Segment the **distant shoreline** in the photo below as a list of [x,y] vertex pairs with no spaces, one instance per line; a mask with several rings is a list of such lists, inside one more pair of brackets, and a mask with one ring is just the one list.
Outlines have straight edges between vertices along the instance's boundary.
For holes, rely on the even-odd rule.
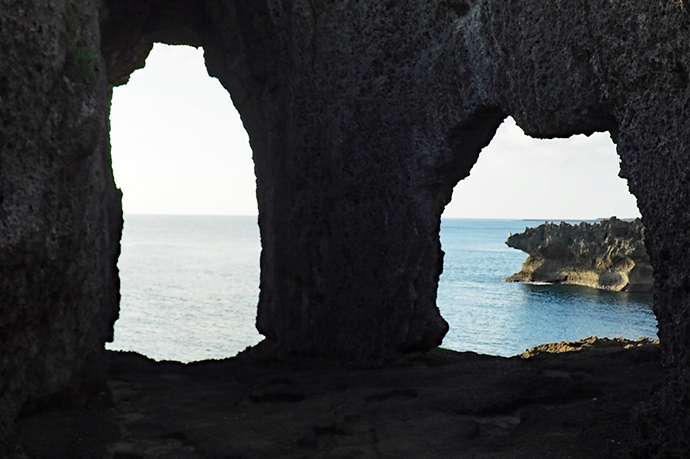
[[[442,217],[442,220],[490,221],[517,221],[542,223],[547,222],[594,222],[604,220],[610,217],[582,218],[521,218],[499,217]],[[215,217],[235,217],[258,218],[258,214],[203,214],[149,213],[123,213],[124,217]],[[628,221],[640,217],[617,217],[621,220]]]

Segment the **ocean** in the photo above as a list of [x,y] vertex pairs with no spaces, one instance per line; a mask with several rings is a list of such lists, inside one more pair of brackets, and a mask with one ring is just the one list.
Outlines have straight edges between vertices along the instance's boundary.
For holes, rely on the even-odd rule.
[[[107,349],[136,351],[157,360],[190,361],[229,357],[262,340],[254,326],[258,296],[260,243],[256,217],[126,215],[119,263],[122,295],[120,316],[115,325],[115,340],[107,345]],[[578,287],[513,284],[504,282],[504,278],[518,271],[527,255],[504,245],[509,234],[523,231],[526,226],[537,226],[543,221],[444,219],[440,233],[446,262],[439,286],[437,303],[450,328],[442,346],[449,349],[505,356],[515,355],[534,345],[593,336],[637,338],[656,337],[656,320],[651,308],[651,295],[607,292]]]

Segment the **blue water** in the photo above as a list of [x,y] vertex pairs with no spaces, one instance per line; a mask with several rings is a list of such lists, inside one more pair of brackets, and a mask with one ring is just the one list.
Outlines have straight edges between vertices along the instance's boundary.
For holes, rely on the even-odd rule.
[[537,344],[577,339],[594,335],[602,337],[656,337],[656,320],[651,309],[652,300],[650,295],[609,292],[573,286],[528,285],[504,282],[505,277],[519,270],[526,257],[525,253],[507,247],[504,243],[510,233],[523,232],[526,226],[537,226],[544,221],[497,220],[443,220],[441,235],[443,249],[446,253],[444,271],[441,277],[437,301],[444,318],[450,323],[450,330],[443,343],[444,347],[506,356],[513,355]]
[[[108,345],[109,349],[134,350],[154,358],[187,361],[231,356],[262,339],[254,327],[259,280],[259,237],[255,217],[157,216],[126,216],[119,264],[122,296],[120,318],[115,326],[115,341]],[[503,244],[509,234],[523,231],[526,226],[536,226],[542,222],[513,220],[443,220],[441,236],[446,259],[438,294],[438,306],[451,328],[442,345],[446,348],[506,356],[516,354],[533,345],[592,336],[656,337],[656,320],[651,310],[650,296],[606,292],[583,288],[527,285],[505,283],[504,278],[519,270],[526,255]]]

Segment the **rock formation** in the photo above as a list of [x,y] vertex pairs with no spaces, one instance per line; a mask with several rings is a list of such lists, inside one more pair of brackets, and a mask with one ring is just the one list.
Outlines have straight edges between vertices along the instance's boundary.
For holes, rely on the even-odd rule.
[[430,349],[439,344],[448,328],[434,303],[443,260],[439,239],[440,217],[458,181],[466,176],[504,118],[511,115],[529,136],[547,138],[609,130],[621,157],[621,174],[637,198],[647,233],[647,246],[655,277],[655,305],[666,377],[640,418],[646,458],[688,449],[690,381],[690,206],[690,115],[690,11],[678,0],[589,0],[562,2],[539,0],[424,0],[344,2],[329,0],[0,0],[0,428],[0,444],[9,445],[13,421],[20,411],[58,397],[69,400],[98,384],[104,343],[110,339],[119,308],[117,261],[121,228],[120,196],[110,170],[108,111],[112,85],[124,84],[133,70],[142,66],[153,41],[205,47],[207,68],[228,89],[248,131],[254,155],[262,246],[257,328],[284,354],[313,355],[355,363],[380,364],[409,351]]
[[523,265],[521,271],[507,278],[507,282],[541,282],[557,284],[572,284],[613,291],[644,292],[651,291],[653,284],[653,272],[644,243],[644,227],[640,219],[629,222],[613,218],[592,224],[584,222],[574,225],[563,222],[559,224],[546,223],[535,228],[526,228],[525,232],[511,235],[506,242],[508,246],[525,252],[530,255]]

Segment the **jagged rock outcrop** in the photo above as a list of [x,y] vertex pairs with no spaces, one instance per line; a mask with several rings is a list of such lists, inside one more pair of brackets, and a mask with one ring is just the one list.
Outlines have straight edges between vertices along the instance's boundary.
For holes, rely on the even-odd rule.
[[623,338],[600,338],[596,336],[593,336],[572,342],[563,342],[542,344],[529,349],[519,355],[524,359],[529,359],[547,354],[558,354],[574,352],[581,352],[593,349],[612,349],[621,348],[628,350],[649,346],[654,346],[658,345],[658,340],[654,340],[647,338],[641,338],[638,340],[631,340]]
[[530,255],[523,265],[521,271],[507,278],[507,282],[537,282],[578,285],[611,291],[646,292],[651,291],[653,284],[653,271],[644,243],[644,227],[640,219],[625,221],[613,217],[596,223],[583,222],[573,226],[563,221],[559,224],[546,223],[534,228],[526,228],[525,232],[511,235],[506,242],[508,246],[525,252]]
[[121,227],[120,196],[112,180],[108,137],[108,109],[112,85],[125,83],[132,70],[142,66],[153,41],[205,47],[208,71],[228,89],[248,131],[254,155],[262,246],[257,328],[284,354],[312,355],[358,363],[381,363],[407,352],[432,348],[440,343],[448,327],[434,303],[443,260],[439,237],[440,217],[458,181],[466,176],[504,118],[511,115],[529,136],[547,138],[609,130],[621,156],[621,174],[637,198],[647,233],[647,246],[655,277],[654,295],[663,358],[668,374],[641,417],[644,458],[685,450],[688,446],[690,382],[690,206],[690,115],[690,12],[677,0],[589,0],[565,2],[538,0],[424,0],[343,2],[330,0],[0,0],[0,396],[0,444],[8,446],[13,420],[21,409],[61,395],[72,401],[79,388],[97,383],[104,342],[110,339],[118,308],[117,260]]

